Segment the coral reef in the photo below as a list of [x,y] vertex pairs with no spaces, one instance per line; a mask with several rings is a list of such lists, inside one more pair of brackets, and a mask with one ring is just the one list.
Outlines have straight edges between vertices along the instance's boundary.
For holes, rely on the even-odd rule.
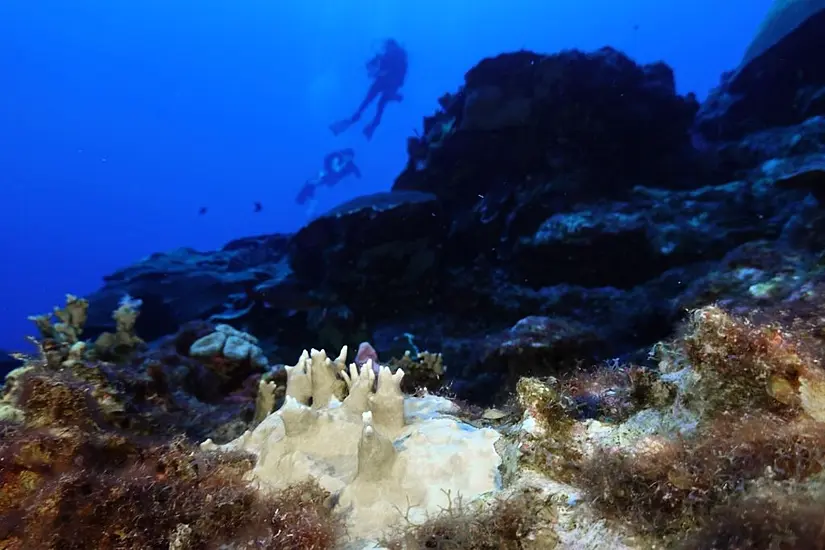
[[[390,192],[358,198],[324,214],[294,234],[241,238],[212,253],[180,250],[154,255],[109,277],[101,290],[90,295],[86,335],[111,329],[110,312],[125,292],[144,301],[135,328],[148,341],[177,332],[185,323],[207,319],[253,333],[273,365],[293,361],[306,341],[326,350],[368,340],[386,364],[415,349],[437,351],[452,368],[439,379],[458,397],[487,406],[502,406],[521,376],[548,376],[607,359],[644,362],[647,348],[671,334],[686,310],[717,302],[734,312],[783,300],[823,277],[820,259],[825,213],[805,194],[820,187],[816,161],[825,149],[825,123],[815,110],[783,118],[781,127],[767,120],[734,140],[717,138],[705,130],[727,124],[723,110],[676,93],[671,72],[664,64],[638,65],[620,52],[608,48],[592,52],[568,51],[547,55],[521,51],[485,59],[466,73],[463,86],[441,98],[439,111],[426,118],[422,132],[409,140],[409,161]],[[759,56],[748,71],[765,75],[758,86],[734,91],[748,121],[763,113],[759,97],[786,85],[794,95],[825,85],[814,70],[802,81],[760,69],[766,56]],[[809,34],[801,25],[780,41],[789,71],[801,68],[806,56],[799,45]],[[786,112],[792,100],[769,112]],[[423,385],[436,392],[437,381]]]
[[[419,134],[407,140],[409,161],[389,192],[359,197],[325,213],[294,234],[241,238],[212,253],[183,249],[155,254],[106,278],[103,288],[84,298],[68,295],[65,307],[32,319],[40,333],[36,352],[7,374],[0,398],[0,549],[136,548],[384,549],[640,550],[652,548],[822,549],[825,516],[825,207],[825,82],[821,0],[779,0],[743,61],[702,104],[676,92],[672,71],[662,63],[639,65],[613,48],[543,55],[522,50],[485,59],[468,71],[460,88],[444,95]],[[342,353],[302,352],[307,343]],[[362,342],[353,358],[346,355],[349,342]]]
[[[733,316],[713,305],[693,312],[678,339],[657,347],[660,367],[649,375],[677,388],[671,400],[650,403],[619,423],[606,418],[588,420],[568,431],[567,445],[581,453],[581,460],[569,466],[567,479],[590,495],[593,508],[606,517],[621,518],[636,531],[656,538],[667,547],[702,548],[724,547],[773,548],[791,535],[802,537],[813,528],[794,520],[787,510],[813,508],[825,495],[818,480],[825,460],[825,430],[821,413],[825,400],[821,382],[825,373],[820,364],[822,355],[800,351],[801,339],[777,324],[761,324]],[[748,518],[767,514],[774,505],[782,512],[761,526],[750,525]],[[638,399],[638,393],[626,392],[628,399]],[[686,533],[693,542],[683,545]],[[812,510],[807,517],[818,517]]]
[[[328,493],[312,479],[280,488],[265,496],[249,485],[244,476],[254,464],[254,457],[243,453],[212,453],[201,450],[183,436],[187,427],[165,410],[164,397],[150,398],[150,393],[163,391],[140,367],[94,363],[84,358],[56,364],[51,357],[40,341],[40,355],[26,358],[25,364],[6,376],[0,427],[0,547],[11,550],[133,549],[201,549],[222,547],[333,550],[341,536],[344,523],[331,510]],[[56,329],[48,334],[79,338],[80,317],[73,317],[73,330]],[[195,423],[198,412],[190,408],[182,410]]]
[[266,362],[251,343],[245,349],[245,357],[226,360],[223,356],[199,358],[190,355],[190,348],[198,339],[219,330],[208,324],[186,325],[179,333],[147,346],[134,331],[139,304],[130,299],[123,300],[112,315],[119,325],[116,332],[99,336],[93,343],[80,338],[84,330],[86,302],[69,295],[66,308],[57,311],[60,322],[52,324],[48,316],[32,317],[43,338],[35,342],[38,352],[34,355],[14,354],[23,365],[11,371],[0,389],[0,419],[45,427],[61,421],[61,415],[75,412],[83,402],[94,402],[100,418],[87,420],[89,426],[103,422],[144,435],[170,435],[183,434],[200,438],[211,437],[225,442],[243,432],[254,419],[259,380]]

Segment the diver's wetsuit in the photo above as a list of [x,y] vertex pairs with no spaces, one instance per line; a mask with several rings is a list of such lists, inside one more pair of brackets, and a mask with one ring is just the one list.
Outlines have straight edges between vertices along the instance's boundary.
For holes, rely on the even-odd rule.
[[364,99],[356,111],[350,118],[339,121],[331,125],[331,130],[337,135],[345,131],[353,124],[359,120],[368,106],[378,97],[375,117],[364,129],[364,133],[369,140],[381,121],[385,107],[391,101],[402,101],[403,97],[399,92],[404,83],[407,71],[407,53],[395,40],[391,39],[384,42],[384,50],[365,65],[369,75],[373,82]]
[[296,198],[296,202],[303,205],[314,197],[316,189],[321,186],[335,186],[342,180],[348,176],[352,175],[360,179],[362,174],[354,162],[354,151],[349,148],[345,149],[333,152],[325,156],[323,168],[316,177],[306,181],[299,192]]

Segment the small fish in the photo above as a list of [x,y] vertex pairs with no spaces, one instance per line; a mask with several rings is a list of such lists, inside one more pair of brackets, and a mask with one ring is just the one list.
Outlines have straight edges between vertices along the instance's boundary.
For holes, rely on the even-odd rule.
[[253,211],[256,213],[261,212],[263,207],[262,208],[262,203],[258,201],[254,202],[254,207]]
[[201,207],[198,212],[198,215],[202,215],[201,216],[206,214],[208,210],[207,207]]

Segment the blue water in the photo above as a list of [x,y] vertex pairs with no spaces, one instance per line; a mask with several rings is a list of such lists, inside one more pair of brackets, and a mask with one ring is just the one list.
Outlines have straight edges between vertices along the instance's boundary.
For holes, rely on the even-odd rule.
[[[68,292],[83,294],[96,289],[102,276],[156,251],[185,246],[208,250],[240,236],[296,230],[308,217],[292,200],[303,182],[316,173],[326,152],[343,147],[354,147],[364,178],[320,191],[319,212],[356,195],[387,190],[406,161],[406,139],[436,107],[437,98],[460,85],[464,72],[486,56],[522,48],[545,52],[574,47],[588,50],[611,44],[642,62],[663,59],[675,68],[679,91],[694,91],[701,99],[723,72],[736,66],[771,0],[696,0],[664,3],[659,0],[450,0],[403,2],[388,0],[2,0],[0,7],[0,178],[3,202],[0,222],[0,348],[19,348],[30,327],[25,316],[48,310]],[[408,49],[410,66],[402,104],[392,103],[372,141],[366,141],[358,126],[336,139],[327,124],[352,113],[369,83],[362,65],[387,35],[397,39]],[[260,201],[264,211],[253,214],[253,202]]]

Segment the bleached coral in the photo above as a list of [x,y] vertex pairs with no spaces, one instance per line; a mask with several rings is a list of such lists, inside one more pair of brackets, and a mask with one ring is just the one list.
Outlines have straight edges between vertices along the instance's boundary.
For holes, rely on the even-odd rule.
[[449,400],[431,395],[412,397],[403,394],[400,387],[404,372],[381,367],[376,374],[371,361],[360,367],[354,364],[345,366],[345,347],[337,358],[331,359],[322,351],[304,352],[296,365],[287,368],[287,387],[285,403],[279,410],[268,416],[253,430],[225,445],[218,446],[208,440],[202,444],[203,449],[244,450],[257,455],[257,462],[249,477],[264,490],[276,490],[311,478],[336,496],[336,509],[346,514],[349,536],[354,540],[378,539],[384,534],[409,522],[420,523],[450,507],[450,499],[460,496],[466,503],[500,488],[498,469],[501,461],[495,447],[500,435],[492,429],[471,427],[455,418],[456,406]]
[[[29,317],[36,325],[44,339],[50,339],[70,345],[79,341],[87,318],[89,302],[72,294],[67,294],[64,308],[55,307],[51,313]],[[56,323],[52,321],[53,317],[59,319]]]
[[262,350],[258,345],[258,340],[253,336],[245,332],[240,331],[228,325],[220,324],[215,327],[215,331],[199,339],[192,344],[189,351],[190,355],[194,357],[216,357],[220,356],[233,361],[242,361],[249,360],[253,365],[263,368],[268,367],[268,362]]
[[116,324],[116,329],[114,333],[104,332],[98,336],[94,343],[95,357],[106,359],[115,359],[128,357],[130,353],[144,344],[143,340],[138,337],[135,328],[142,304],[142,300],[136,299],[127,294],[121,298],[117,309],[113,312],[112,317]]

